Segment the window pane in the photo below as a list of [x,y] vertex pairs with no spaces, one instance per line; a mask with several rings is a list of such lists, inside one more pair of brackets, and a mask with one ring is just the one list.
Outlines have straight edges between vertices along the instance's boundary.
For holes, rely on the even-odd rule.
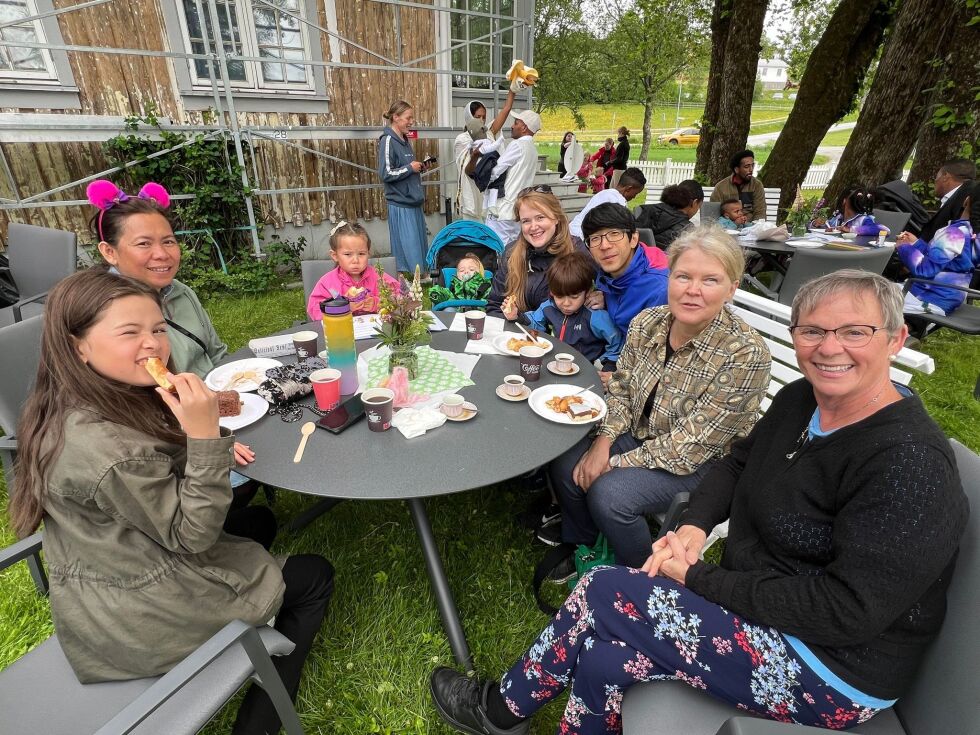
[[[0,47],[0,71],[14,71],[43,72],[47,71],[43,51],[39,49],[7,47]],[[0,29],[0,39],[12,42],[38,43],[44,41],[37,33],[35,22],[30,21],[18,26],[10,26]],[[25,0],[0,0],[0,23],[12,22],[27,17],[35,12],[34,7],[29,8]]]
[[[256,3],[253,7],[253,13],[259,47],[261,56],[302,60],[304,55],[302,37],[299,28],[299,21],[277,10]],[[299,64],[284,65],[262,64],[263,81],[277,83],[307,83],[306,66]],[[276,0],[275,4],[279,7],[288,9],[295,6],[295,1]]]
[[[217,0],[217,10],[219,21],[219,28],[225,52],[232,55],[244,55],[238,19],[234,3],[227,0]],[[206,53],[201,23],[194,0],[183,0],[183,5],[192,53],[199,54]],[[245,64],[240,61],[228,61],[229,77],[235,81],[246,81]],[[195,60],[195,71],[199,79],[209,79],[208,64],[203,60]],[[213,37],[210,13],[204,4],[205,26],[212,42]]]
[[472,72],[490,72],[491,49],[490,44],[471,44],[469,48],[470,56],[469,70]]

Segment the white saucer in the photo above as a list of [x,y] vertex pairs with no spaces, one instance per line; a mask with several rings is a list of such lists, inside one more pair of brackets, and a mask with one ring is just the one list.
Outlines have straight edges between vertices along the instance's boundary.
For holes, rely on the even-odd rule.
[[530,395],[531,391],[528,386],[524,385],[522,393],[517,396],[509,395],[506,391],[506,387],[503,383],[497,386],[495,391],[497,396],[505,400],[513,402],[520,402],[526,400]]
[[564,376],[571,376],[577,374],[580,370],[579,366],[572,362],[572,370],[565,372],[559,371],[557,368],[557,361],[552,361],[548,362],[546,366],[549,371],[554,374]]
[[462,422],[467,421],[475,417],[479,411],[476,405],[470,402],[464,402],[462,405],[463,413],[457,417],[453,417],[446,415],[448,421]]

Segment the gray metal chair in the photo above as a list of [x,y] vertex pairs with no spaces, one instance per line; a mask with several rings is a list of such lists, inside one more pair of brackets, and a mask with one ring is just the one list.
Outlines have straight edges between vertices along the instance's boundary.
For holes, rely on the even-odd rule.
[[[143,735],[172,735],[197,733],[251,677],[268,693],[289,735],[302,735],[303,731],[293,705],[269,655],[286,655],[294,649],[293,643],[270,627],[254,628],[237,619],[228,624],[165,675],[125,681],[80,685],[54,635],[0,672],[0,733],[43,733],[47,735],[121,735],[128,732]],[[40,533],[0,552],[0,571],[21,560],[38,560],[42,542]]]
[[[308,301],[313,289],[321,277],[337,266],[333,260],[305,260],[301,262],[302,277],[304,292],[304,301]],[[380,263],[385,273],[397,279],[398,275],[395,258],[391,256],[372,259],[372,268],[375,263]]]
[[846,268],[858,269],[881,274],[894,251],[892,245],[878,248],[868,248],[857,251],[844,251],[828,249],[800,249],[793,254],[785,276],[780,286],[776,299],[779,303],[790,305],[800,287],[805,283],[822,275]]
[[701,206],[700,211],[700,218],[701,224],[717,223],[717,222],[721,215],[721,202],[716,202],[704,201]]
[[[977,735],[980,731],[980,700],[977,696],[977,683],[980,679],[980,640],[976,634],[976,612],[980,607],[980,516],[975,510],[980,507],[980,457],[953,439],[952,443],[962,482],[973,512],[961,542],[956,568],[947,595],[947,615],[939,635],[928,651],[911,689],[890,709],[880,713],[869,721],[848,731],[860,735],[934,735],[938,734]],[[623,712],[624,735],[781,735],[828,732],[822,729],[790,725],[740,715],[731,707],[680,682],[645,683],[631,688],[625,694]]]
[[655,236],[653,230],[649,228],[638,228],[637,231],[639,235],[639,242],[649,246],[656,247],[657,245]]
[[36,316],[0,328],[0,423],[4,436],[0,440],[0,454],[8,489],[12,487],[13,473],[13,460],[17,445],[15,436],[17,424],[21,409],[29,394],[35,378],[40,355],[40,342],[44,316]]
[[42,313],[43,307],[39,302],[43,300],[48,290],[61,280],[75,272],[77,264],[77,238],[76,233],[11,222],[8,229],[8,242],[7,255],[9,260],[10,274],[19,291],[20,300],[15,304],[0,310],[0,325],[9,324],[27,317]]
[[910,213],[885,210],[875,208],[872,213],[877,222],[889,228],[889,236],[893,238],[903,231],[911,217]]

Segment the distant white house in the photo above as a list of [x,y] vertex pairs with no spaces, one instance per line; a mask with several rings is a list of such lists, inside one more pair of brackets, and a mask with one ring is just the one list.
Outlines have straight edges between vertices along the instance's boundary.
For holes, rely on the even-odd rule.
[[787,72],[788,67],[787,63],[780,59],[760,59],[758,63],[757,72],[757,78],[762,81],[764,88],[771,90],[783,89],[788,79]]

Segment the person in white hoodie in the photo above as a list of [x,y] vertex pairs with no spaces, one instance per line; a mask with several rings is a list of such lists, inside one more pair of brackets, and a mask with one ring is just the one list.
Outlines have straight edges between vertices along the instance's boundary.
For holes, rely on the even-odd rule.
[[[512,139],[505,147],[491,173],[485,206],[487,211],[486,223],[501,239],[505,246],[515,241],[520,233],[520,224],[515,206],[519,193],[533,185],[537,162],[537,150],[533,137],[542,128],[541,115],[531,110],[526,110],[516,114],[511,112],[514,122],[511,129]],[[493,184],[506,174],[502,197],[498,196]],[[492,149],[499,151],[505,141],[500,140]],[[480,148],[484,153],[488,152],[485,145]]]
[[483,221],[485,216],[484,207],[484,195],[476,185],[472,178],[464,172],[470,160],[474,145],[484,140],[496,141],[514,104],[515,94],[512,90],[508,95],[501,110],[487,127],[488,111],[484,104],[477,100],[470,101],[464,108],[464,132],[457,136],[454,142],[454,157],[457,167],[457,194],[455,202],[455,214],[460,219]]

